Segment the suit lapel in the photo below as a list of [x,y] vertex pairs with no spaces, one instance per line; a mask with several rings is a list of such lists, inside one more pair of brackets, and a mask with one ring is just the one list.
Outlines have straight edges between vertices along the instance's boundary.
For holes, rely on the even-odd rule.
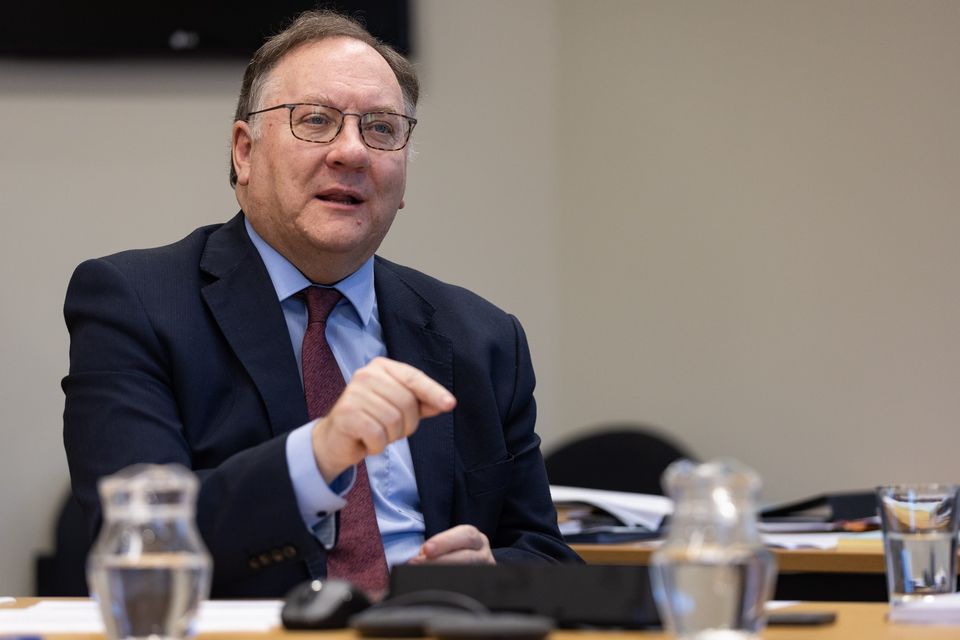
[[[375,283],[380,321],[388,356],[416,367],[452,392],[454,387],[453,353],[452,342],[432,327],[434,308],[411,287],[387,261],[377,258],[375,262]],[[452,412],[421,421],[418,431],[408,438],[428,537],[449,527],[451,519],[455,460],[454,421]]]
[[[200,263],[201,270],[213,277],[202,289],[202,296],[225,337],[254,383],[265,405],[273,435],[278,435],[305,423],[308,418],[303,392],[285,321],[272,284],[261,259],[247,236],[241,213],[210,235]],[[377,258],[375,262],[375,285],[381,326],[388,356],[415,367],[454,392],[453,346],[451,340],[432,327],[433,307],[387,262]],[[409,440],[427,536],[449,528],[451,521],[455,460],[454,421],[452,412],[422,421],[416,433]]]
[[307,422],[308,416],[296,363],[285,322],[275,291],[260,257],[246,233],[241,213],[210,235],[200,263],[201,269],[214,278],[202,288],[202,296],[225,337],[257,388],[265,405],[273,435],[278,435]]

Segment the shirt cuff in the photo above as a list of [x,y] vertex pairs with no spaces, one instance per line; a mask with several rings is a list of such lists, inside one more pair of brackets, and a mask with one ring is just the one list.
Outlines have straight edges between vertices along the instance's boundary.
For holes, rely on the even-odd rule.
[[311,438],[314,422],[312,421],[289,433],[285,445],[288,469],[301,517],[307,529],[316,533],[327,528],[320,525],[325,520],[333,520],[331,516],[346,505],[345,495],[352,488],[356,474],[356,467],[349,467],[328,485],[320,473],[314,457]]

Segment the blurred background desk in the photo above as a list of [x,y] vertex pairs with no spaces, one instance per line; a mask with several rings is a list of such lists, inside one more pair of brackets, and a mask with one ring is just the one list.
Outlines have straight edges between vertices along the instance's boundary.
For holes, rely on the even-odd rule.
[[[937,640],[956,639],[960,633],[957,627],[912,626],[888,624],[885,619],[887,604],[873,603],[803,603],[789,610],[798,610],[834,611],[838,614],[836,624],[816,627],[770,627],[763,634],[764,640]],[[305,640],[352,640],[360,636],[348,631],[304,632],[289,632],[279,629],[266,633],[200,634],[197,640]],[[671,636],[661,632],[577,631],[556,631],[550,635],[550,640],[665,640]],[[67,634],[60,633],[44,635],[45,640],[103,640],[104,636],[97,634]],[[28,606],[38,599],[19,599],[16,604],[6,606]]]
[[[791,550],[771,548],[778,562],[779,572],[776,594],[776,599],[795,600],[843,601],[848,600],[881,602],[887,600],[884,559],[882,545],[872,545],[848,548]],[[610,544],[580,544],[571,546],[587,562],[593,564],[625,564],[648,565],[656,545],[646,542]]]
[[[853,549],[839,548],[825,550],[817,549],[803,549],[793,550],[770,548],[777,560],[780,572],[858,574],[883,574],[885,570],[882,547],[871,548],[866,547]],[[576,544],[570,546],[587,562],[593,564],[625,564],[648,565],[652,552],[656,549],[656,545],[646,542],[609,544]]]

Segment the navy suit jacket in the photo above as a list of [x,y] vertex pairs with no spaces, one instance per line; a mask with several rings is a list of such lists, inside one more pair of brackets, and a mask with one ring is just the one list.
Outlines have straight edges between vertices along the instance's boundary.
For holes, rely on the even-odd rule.
[[[303,391],[284,318],[266,269],[245,232],[242,213],[225,224],[205,227],[166,247],[126,252],[86,262],[77,267],[68,289],[64,312],[71,338],[70,369],[62,384],[65,393],[64,440],[74,492],[96,530],[101,520],[96,480],[135,462],[180,463],[196,472],[201,482],[197,508],[199,529],[214,559],[214,596],[280,596],[300,581],[325,575],[324,549],[306,529],[299,513],[285,460],[285,434],[308,421]],[[462,522],[474,525],[489,537],[497,561],[578,560],[560,539],[535,428],[534,377],[525,336],[517,320],[472,293],[379,258],[375,259],[375,288],[388,356],[418,368],[450,390],[459,400],[454,412],[423,420],[410,442],[427,537]]]

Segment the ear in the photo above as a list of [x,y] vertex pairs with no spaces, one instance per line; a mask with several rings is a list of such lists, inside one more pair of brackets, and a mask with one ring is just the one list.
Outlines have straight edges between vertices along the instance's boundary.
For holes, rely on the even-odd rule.
[[243,121],[235,121],[232,130],[232,159],[234,167],[237,174],[237,184],[246,186],[249,182],[250,172],[250,158],[252,149],[253,139],[249,124]]

